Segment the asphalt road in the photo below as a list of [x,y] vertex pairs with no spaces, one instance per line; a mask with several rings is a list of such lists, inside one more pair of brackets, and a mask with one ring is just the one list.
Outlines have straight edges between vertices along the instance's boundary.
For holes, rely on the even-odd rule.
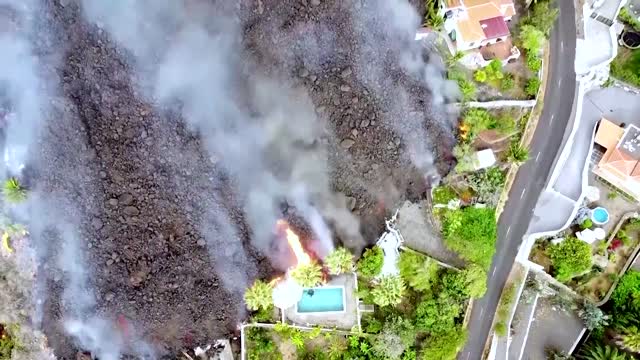
[[521,166],[510,192],[508,200],[498,224],[498,239],[493,262],[488,273],[488,289],[485,296],[474,303],[468,330],[468,342],[457,358],[463,360],[480,359],[489,335],[493,319],[501,293],[512,267],[520,245],[528,227],[534,207],[551,171],[555,158],[560,149],[565,131],[570,120],[577,87],[574,65],[576,43],[575,16],[573,1],[556,1],[561,9],[550,40],[550,66],[543,111],[530,146],[530,160]]

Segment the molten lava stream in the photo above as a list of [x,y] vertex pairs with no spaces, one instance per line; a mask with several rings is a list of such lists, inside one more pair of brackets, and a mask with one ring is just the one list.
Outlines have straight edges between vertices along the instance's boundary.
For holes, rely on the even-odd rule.
[[284,220],[278,220],[277,224],[278,228],[283,229],[285,232],[287,241],[295,256],[297,261],[296,266],[307,264],[311,264],[311,258],[305,251],[300,241],[299,236],[294,233],[289,226],[289,224]]

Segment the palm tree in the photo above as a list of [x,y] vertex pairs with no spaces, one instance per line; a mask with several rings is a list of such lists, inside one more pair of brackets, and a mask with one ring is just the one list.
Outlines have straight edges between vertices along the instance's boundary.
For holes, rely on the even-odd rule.
[[311,263],[297,266],[291,273],[291,277],[302,287],[313,287],[320,283],[322,279],[322,267],[315,262]]
[[13,177],[6,180],[3,187],[3,194],[7,202],[12,203],[20,203],[27,199],[27,191],[20,183],[16,178]]
[[272,294],[272,290],[273,290],[271,285],[261,280],[256,280],[252,286],[245,291],[244,298],[245,302],[247,306],[250,310],[255,311],[262,309],[266,310],[273,305]]
[[342,273],[348,272],[353,270],[353,255],[346,249],[342,247],[336,249],[326,256],[324,263],[328,269],[330,274],[334,275],[338,275]]
[[604,314],[603,311],[593,304],[585,301],[583,308],[578,312],[579,317],[583,320],[587,329],[590,330],[599,329],[607,325],[608,325],[609,316]]
[[453,66],[464,57],[464,53],[460,51],[456,51],[453,55],[447,58],[446,63],[448,67],[452,67]]
[[579,353],[578,358],[582,360],[628,360],[629,358],[626,354],[622,352],[617,348],[606,345],[597,344],[593,344],[585,348]]
[[527,148],[523,146],[516,142],[513,142],[509,148],[507,154],[507,159],[511,162],[517,164],[521,164],[527,161],[529,157],[529,152]]
[[383,276],[371,292],[372,298],[374,303],[380,306],[393,306],[397,305],[402,301],[406,288],[404,281],[400,276]]
[[626,329],[625,333],[622,337],[622,345],[626,348],[634,352],[640,352],[640,332],[637,327],[633,326]]

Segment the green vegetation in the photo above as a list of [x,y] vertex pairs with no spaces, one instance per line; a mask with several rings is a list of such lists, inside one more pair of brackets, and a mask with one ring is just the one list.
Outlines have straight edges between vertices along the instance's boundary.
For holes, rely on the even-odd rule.
[[3,189],[3,196],[7,202],[15,204],[20,203],[26,200],[27,196],[27,191],[20,183],[17,179],[12,177],[8,179],[4,182]]
[[438,266],[436,262],[420,254],[410,251],[402,251],[398,264],[400,274],[407,284],[416,291],[425,291],[431,288],[436,279],[438,270]]
[[448,74],[448,79],[451,80],[456,81],[460,90],[462,97],[462,101],[465,102],[470,101],[476,98],[477,89],[474,83],[468,79],[466,74],[463,71],[455,69],[449,69]]
[[353,256],[346,248],[341,247],[336,249],[328,255],[326,257],[324,260],[324,264],[328,268],[330,275],[339,275],[343,273],[349,272],[353,270]]
[[520,27],[520,32],[519,39],[522,44],[522,46],[528,53],[530,52],[537,56],[545,40],[545,34],[541,31],[535,27],[530,25],[524,25]]
[[494,329],[499,336],[507,336],[507,328],[506,324],[510,315],[511,308],[515,299],[517,290],[516,283],[512,283],[504,288],[503,293],[500,299],[496,313],[496,324]]
[[620,327],[626,327],[640,324],[640,272],[633,270],[628,270],[620,280],[611,296],[612,308],[612,320],[615,326]]
[[517,164],[521,164],[527,161],[529,157],[529,153],[527,148],[523,146],[518,142],[514,141],[511,144],[506,154],[507,160],[512,163]]
[[558,15],[559,11],[556,7],[551,7],[549,1],[544,1],[538,0],[531,6],[527,15],[521,21],[522,26],[531,26],[535,28],[543,34],[543,36],[548,37]]
[[566,282],[570,280],[574,277],[585,272],[591,268],[592,264],[592,254],[590,245],[574,237],[569,237],[558,244],[550,246],[547,251],[552,263],[554,277],[562,282]]
[[305,287],[313,287],[320,283],[322,279],[322,269],[320,265],[315,262],[310,262],[312,263],[298,265],[291,273],[291,278],[297,282],[300,286]]
[[435,360],[455,360],[457,353],[466,341],[467,333],[466,335],[466,330],[460,327],[457,327],[445,333],[439,335],[439,336],[428,342],[423,354],[423,359],[428,360],[434,359]]
[[496,231],[495,210],[489,207],[481,208],[471,206],[460,209],[449,211],[445,214],[443,224],[443,231],[445,244],[453,250],[458,252],[463,258],[471,262],[479,265],[486,270],[489,266],[495,249]]
[[269,284],[261,280],[256,280],[252,286],[245,291],[244,298],[247,308],[253,311],[269,309],[273,304],[272,295],[272,286]]
[[491,167],[491,168],[480,170],[469,174],[466,178],[467,182],[475,193],[475,195],[479,202],[492,203],[504,185],[506,178],[506,173],[497,167]]
[[474,167],[471,145],[467,142],[463,142],[456,145],[453,150],[453,154],[457,161],[455,168],[456,173],[462,173],[472,171]]
[[587,218],[587,219],[584,220],[580,226],[583,230],[586,229],[591,229],[593,227],[593,223],[592,220]]
[[426,12],[425,17],[425,24],[435,30],[439,30],[443,27],[444,23],[444,18],[438,15],[438,0],[425,0],[425,8]]
[[375,246],[365,250],[363,255],[360,259],[357,264],[357,269],[359,274],[366,277],[374,277],[378,275],[382,269],[384,258],[384,254],[381,248]]
[[619,54],[613,61],[610,66],[611,75],[616,78],[636,86],[640,86],[640,49],[633,50],[621,47],[619,47]]
[[6,326],[0,323],[0,360],[8,360],[12,359],[12,354],[13,350],[19,348],[19,347],[13,334],[17,332],[17,326]]
[[633,15],[632,15],[626,7],[622,7],[622,8],[619,13],[618,18],[621,22],[627,25],[636,31],[640,31],[640,21]]
[[406,287],[403,279],[399,276],[383,276],[374,287],[371,292],[372,299],[375,304],[379,306],[395,306],[400,304],[405,293]]
[[433,204],[442,204],[446,205],[452,200],[457,199],[457,195],[453,189],[449,186],[444,185],[434,188],[433,193]]
[[525,86],[525,93],[531,97],[535,97],[537,94],[540,87],[541,83],[540,79],[537,77],[533,77],[526,81],[527,82]]
[[632,326],[624,330],[622,337],[622,343],[623,347],[633,352],[640,352],[640,332],[636,326]]
[[628,360],[632,359],[623,352],[616,348],[608,345],[592,344],[586,347],[581,351],[580,350],[578,359],[585,360]]
[[513,89],[515,85],[515,82],[514,75],[510,73],[505,73],[501,83],[500,86],[500,90],[504,91],[508,91]]
[[605,314],[602,310],[590,302],[585,301],[583,307],[578,313],[578,314],[585,324],[586,328],[591,331],[596,329],[600,329],[607,325],[609,320],[609,316]]
[[282,355],[274,342],[267,329],[250,327],[246,329],[246,338],[248,343],[247,346],[248,351],[247,355],[249,360],[282,360]]
[[532,52],[527,52],[526,57],[526,64],[529,69],[534,73],[536,73],[541,69],[542,65],[542,59],[536,54]]

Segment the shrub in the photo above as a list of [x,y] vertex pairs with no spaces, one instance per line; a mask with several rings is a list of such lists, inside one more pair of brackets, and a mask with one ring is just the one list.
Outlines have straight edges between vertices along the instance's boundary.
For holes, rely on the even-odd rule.
[[463,115],[462,126],[467,129],[467,136],[466,136],[469,141],[473,140],[477,135],[480,132],[487,129],[495,128],[497,122],[496,118],[487,111],[483,109],[477,108],[473,108],[466,111]]
[[505,73],[500,86],[500,90],[505,91],[507,91],[512,90],[515,84],[514,82],[514,78],[513,74],[509,73]]
[[442,28],[444,24],[444,18],[438,14],[438,2],[435,0],[425,0],[425,8],[426,12],[425,19],[425,24],[429,26],[434,30],[438,30]]
[[463,310],[461,305],[456,301],[446,296],[439,297],[427,296],[421,300],[416,309],[415,318],[416,326],[419,330],[431,333],[447,333],[456,327],[456,319],[461,316]]
[[467,182],[476,194],[476,196],[480,202],[490,202],[498,195],[506,179],[505,173],[500,169],[496,167],[492,167],[492,168],[480,170],[476,172],[472,173],[467,176]]
[[13,349],[18,347],[15,338],[12,334],[16,331],[10,331],[12,327],[0,324],[0,359],[4,360],[8,360],[12,359],[12,355]]
[[541,69],[542,65],[542,59],[536,54],[531,52],[527,52],[526,57],[526,64],[529,69],[533,72],[536,73]]
[[384,258],[384,254],[381,248],[375,246],[371,248],[366,249],[363,255],[358,262],[357,267],[358,271],[362,276],[369,277],[373,277],[378,275],[382,269]]
[[637,323],[640,319],[640,291],[640,271],[628,270],[622,277],[612,294],[611,299],[613,303],[613,315],[612,319],[618,327],[626,326],[630,323]]
[[622,342],[624,347],[634,352],[640,352],[640,332],[636,326],[632,326],[627,328],[622,336]]
[[570,237],[558,244],[549,246],[548,253],[553,265],[554,275],[559,281],[566,282],[575,276],[588,270],[592,265],[592,254],[590,245],[574,237]]
[[340,247],[332,252],[324,258],[324,263],[327,267],[330,274],[334,275],[338,275],[342,273],[348,272],[353,270],[353,256],[346,248]]
[[380,279],[378,284],[372,289],[371,293],[373,301],[376,305],[384,307],[385,306],[393,306],[397,305],[402,301],[406,288],[404,281],[401,276],[385,276]]
[[507,328],[505,323],[501,321],[499,322],[497,322],[494,328],[495,333],[500,337],[503,337],[507,335]]
[[515,129],[515,120],[513,116],[508,112],[504,112],[496,118],[496,122],[494,127],[499,133],[504,134],[508,134],[512,133]]
[[537,55],[545,39],[545,34],[533,26],[529,25],[523,25],[520,29],[520,33],[519,37],[522,44],[522,47],[532,54]]
[[580,226],[583,230],[586,229],[591,229],[593,227],[593,223],[591,219],[585,219]]
[[278,348],[266,329],[260,328],[252,328],[247,328],[247,339],[252,345],[247,347],[248,349],[248,360],[268,360],[282,358]]
[[456,199],[457,195],[451,187],[447,186],[439,186],[433,189],[433,204],[448,204],[452,200]]
[[443,222],[443,229],[445,244],[453,250],[458,252],[463,258],[484,268],[488,268],[495,250],[496,232],[495,210],[489,207],[481,208],[471,206],[447,212]]
[[578,353],[579,359],[588,360],[631,360],[628,356],[617,348],[608,345],[596,344],[592,343],[592,344],[586,346]]
[[610,65],[611,75],[616,78],[637,86],[640,86],[640,50],[631,50],[623,49]]
[[501,61],[497,59],[493,59],[485,68],[484,70],[486,73],[488,80],[495,82],[502,79],[505,76],[502,72],[502,65]]
[[483,83],[487,81],[487,73],[483,70],[477,70],[474,74],[474,80],[478,82]]
[[272,295],[272,290],[273,290],[271,285],[261,280],[256,280],[252,286],[245,291],[244,298],[246,304],[249,309],[253,311],[269,309],[273,304]]
[[8,179],[4,182],[3,190],[3,194],[6,201],[10,203],[20,203],[27,199],[27,191],[20,183],[17,179],[12,177]]
[[398,266],[402,277],[408,284],[411,287],[418,291],[425,291],[431,289],[432,284],[436,278],[438,270],[438,265],[433,261],[422,255],[409,251],[403,251],[400,255]]
[[473,158],[471,155],[471,147],[469,143],[458,143],[453,150],[453,154],[457,161],[456,168],[455,166],[455,171],[459,173],[463,173],[474,169]]
[[521,164],[527,161],[529,157],[529,153],[527,148],[523,146],[518,142],[512,142],[512,143],[507,151],[507,160],[515,164]]
[[322,269],[320,265],[315,262],[311,262],[313,263],[299,265],[291,271],[291,276],[300,286],[305,287],[313,287],[320,283],[322,279]]
[[527,82],[525,86],[525,93],[531,97],[535,97],[537,94],[541,84],[540,79],[537,77],[531,77]]
[[590,331],[602,328],[608,324],[609,316],[605,315],[602,310],[593,304],[589,302],[585,302],[583,307],[578,313],[579,317],[583,320],[586,328]]
[[611,200],[615,199],[620,195],[615,191],[611,191],[607,194],[607,198]]

